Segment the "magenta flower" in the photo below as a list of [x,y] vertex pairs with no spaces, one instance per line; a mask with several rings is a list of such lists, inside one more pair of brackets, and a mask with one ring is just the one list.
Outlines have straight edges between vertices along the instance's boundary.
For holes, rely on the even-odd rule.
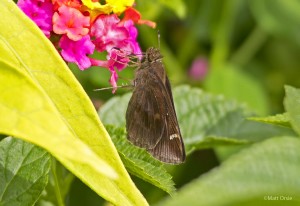
[[197,80],[203,80],[205,77],[208,71],[208,60],[206,58],[202,57],[197,57],[193,62],[189,70],[189,75],[192,79]]
[[74,41],[70,39],[65,35],[64,34],[60,40],[59,45],[62,49],[61,54],[62,56],[66,61],[75,63],[78,65],[79,69],[83,70],[90,67],[91,66],[91,62],[89,58],[87,56],[88,54],[92,54],[94,52],[95,46],[92,42],[91,42],[89,34],[83,37],[79,40],[78,41]]
[[114,94],[117,89],[117,84],[118,76],[115,70],[110,70],[111,74],[111,76],[109,82],[113,87],[112,94],[113,92]]
[[32,20],[36,23],[36,24],[43,32],[48,38],[50,37],[50,33],[52,30],[52,17],[54,12],[53,9],[53,5],[51,1],[52,0],[19,0],[17,4],[22,11]]
[[117,16],[113,14],[114,15],[100,15],[94,23],[91,28],[91,35],[95,37],[94,42],[98,51],[101,52],[105,50],[108,52],[115,47],[123,50],[129,53],[136,53],[140,54],[141,52],[139,45],[136,40],[137,36],[137,30],[134,26],[133,22],[131,20],[120,22],[120,20]]
[[127,65],[129,61],[128,55],[133,54],[141,54],[141,50],[139,45],[136,40],[138,34],[137,30],[134,26],[133,21],[129,20],[120,22],[120,19],[114,14],[112,15],[100,15],[93,24],[91,28],[91,35],[95,38],[94,42],[96,49],[100,52],[107,51],[108,53],[107,61],[93,61],[93,65],[101,66],[108,68],[111,73],[110,83],[114,88],[114,92],[116,89],[116,82],[118,78],[115,68],[119,70],[124,69]]
[[96,48],[99,52],[106,51],[104,50],[109,51],[114,47],[116,47],[120,48],[124,45],[120,45],[121,42],[128,38],[128,32],[125,27],[119,27],[118,24],[121,20],[117,17],[118,16],[114,14],[112,15],[100,15],[96,20],[92,26],[91,29],[91,35],[95,37],[95,41],[94,42],[96,46]]
[[114,68],[116,68],[119,70],[120,70],[124,69],[127,65],[129,61],[129,58],[127,53],[122,50],[116,49],[113,48],[109,54],[108,61],[108,67],[111,73],[111,77],[109,81],[112,86],[113,86],[113,91],[112,91],[114,94],[117,88],[117,84],[118,76]]
[[131,48],[126,48],[126,51],[131,51],[131,53],[135,54],[140,55],[142,52],[139,45],[137,41],[137,38],[138,32],[132,20],[128,20],[123,22],[123,26],[127,29],[128,33],[128,37],[126,41],[127,41],[128,45]]
[[115,69],[116,68],[120,71],[126,67],[129,61],[128,53],[120,49],[116,48],[112,48],[108,55],[107,60],[106,61],[93,59],[90,59],[93,66],[97,66],[101,67],[108,68],[111,74],[111,77],[109,81],[112,86],[113,86],[113,93],[115,93],[117,86],[118,75]]
[[85,16],[78,10],[74,8],[68,7],[64,5],[60,6],[57,13],[56,11],[53,16],[53,31],[58,34],[65,34],[69,37],[68,38],[73,40],[76,41],[80,39],[84,36],[88,34],[89,30],[90,22],[90,17]]
[[119,71],[120,70],[124,69],[127,65],[129,61],[128,53],[126,53],[126,51],[120,49],[114,48],[113,47],[109,53],[108,58],[108,68],[111,70],[116,67]]

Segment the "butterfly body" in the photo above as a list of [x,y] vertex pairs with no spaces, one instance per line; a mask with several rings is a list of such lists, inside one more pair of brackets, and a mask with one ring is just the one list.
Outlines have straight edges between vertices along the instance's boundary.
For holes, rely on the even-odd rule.
[[162,62],[162,56],[160,52],[157,48],[151,47],[146,52],[145,59],[136,71],[134,82],[134,88],[132,96],[129,102],[126,114],[126,127],[128,135],[128,139],[137,146],[145,148],[149,152],[156,158],[164,162],[172,164],[178,164],[184,162],[185,158],[185,151],[183,142],[175,111],[170,83]]

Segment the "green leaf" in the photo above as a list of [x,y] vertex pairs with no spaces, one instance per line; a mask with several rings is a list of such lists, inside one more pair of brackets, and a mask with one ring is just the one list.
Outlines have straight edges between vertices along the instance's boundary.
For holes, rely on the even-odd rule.
[[[200,177],[196,180],[182,188],[173,198],[169,198],[157,205],[169,206],[186,205],[192,206],[195,205],[212,206],[223,205],[238,206],[243,205],[247,206],[258,205],[266,206],[281,205],[299,205],[300,199],[300,179],[298,178],[300,169],[300,155],[299,150],[300,146],[300,142],[299,138],[285,137],[274,138],[258,143],[247,149],[245,149],[230,158],[219,167],[207,174]],[[272,198],[284,198],[282,197],[292,198],[291,200],[271,201],[265,199]]]
[[119,127],[124,127],[126,124],[125,120],[125,116],[129,100],[130,100],[132,93],[127,93],[127,94],[120,96],[116,96],[110,99],[99,109],[98,113],[103,123],[107,125],[113,125]]
[[[226,137],[232,137],[234,131],[236,131],[239,125],[238,122],[244,119],[243,106],[238,104],[234,101],[228,101],[223,96],[206,93],[199,89],[186,86],[181,86],[174,89],[174,101],[181,130],[184,140],[187,153],[191,152],[197,148],[201,148],[212,147],[223,143],[226,144],[241,144],[245,143],[245,140],[230,140]],[[230,127],[232,119],[236,121],[235,127]]]
[[[214,126],[217,126],[219,121],[226,118],[226,116],[235,111],[240,111],[243,107],[237,104],[233,101],[227,101],[221,96],[216,96],[205,93],[201,90],[187,86],[179,86],[174,89],[173,93],[175,106],[179,123],[187,151],[189,153],[195,149],[200,148],[204,148],[209,146],[218,145],[219,143],[230,144],[242,144],[246,142],[243,140],[231,140],[223,137],[213,130]],[[112,124],[121,127],[125,127],[125,115],[128,103],[131,96],[131,92],[120,97],[111,98],[99,111],[99,114],[102,120],[106,124]],[[212,138],[205,139],[206,136],[216,136]],[[240,112],[237,117],[240,117]]]
[[[288,128],[279,127],[272,125],[268,125],[250,121],[245,119],[252,114],[244,108],[245,107],[235,101],[229,100],[220,95],[214,95],[204,92],[199,89],[186,86],[181,86],[174,89],[174,101],[186,148],[188,153],[198,147],[198,148],[219,146],[224,143],[224,145],[231,144],[243,144],[250,142],[260,141],[274,136],[285,135],[294,135],[293,131]],[[215,137],[212,140],[211,137]]]
[[44,150],[32,144],[11,137],[7,137],[0,142],[0,206],[34,205],[40,196],[48,181],[48,175],[50,167],[50,155]]
[[[235,101],[230,101],[219,95],[214,95],[204,92],[197,88],[192,88],[188,86],[179,86],[174,89],[173,92],[175,107],[179,123],[184,140],[187,153],[191,153],[193,150],[223,145],[234,144],[244,144],[248,142],[253,142],[262,140],[270,137],[282,135],[295,135],[289,128],[278,127],[273,125],[268,125],[247,120],[245,118],[251,114],[245,111],[245,107],[239,104]],[[121,127],[125,127],[125,116],[127,105],[132,94],[125,94],[125,96],[113,98],[106,103],[100,110],[99,113],[101,118],[105,124],[113,124]]]
[[164,164],[154,158],[144,149],[135,146],[128,141],[126,137],[127,135],[124,128],[118,128],[111,126],[106,126],[107,129],[120,155],[123,162],[124,162],[125,166],[130,173],[156,186],[169,193],[169,194],[173,194],[175,190],[174,183],[172,180],[172,175],[168,174],[164,167]]
[[47,150],[69,170],[102,197],[116,205],[147,205],[147,202],[131,180],[109,136],[100,121],[89,98],[59,55],[51,43],[31,20],[24,15],[17,7],[13,1],[0,1],[0,27],[5,29],[0,30],[0,67],[1,71],[0,102],[0,132],[29,141]]
[[268,113],[267,100],[266,96],[263,89],[258,82],[248,76],[244,73],[239,70],[242,69],[232,65],[228,65],[223,68],[218,69],[211,72],[208,77],[205,83],[205,88],[210,92],[217,94],[222,94],[227,98],[236,100],[242,103],[246,103],[249,108],[259,114],[263,115]]
[[300,89],[297,89],[290,86],[285,86],[285,90],[286,94],[284,101],[284,105],[287,112],[288,118],[294,130],[300,135],[300,103],[299,105],[300,99]]
[[174,1],[168,0],[154,0],[150,1],[136,0],[136,6],[137,10],[141,13],[144,19],[149,19],[153,21],[158,18],[160,14],[166,10],[165,6],[166,7],[173,11],[178,17],[182,19],[186,17],[187,9],[185,3],[185,1],[181,0],[172,0]]
[[291,126],[289,118],[286,112],[282,114],[278,114],[273,116],[261,117],[250,117],[246,119],[250,120],[265,123],[272,124],[276,125],[283,126],[291,128]]
[[293,40],[300,45],[299,31],[300,33],[300,15],[299,11],[300,7],[300,2],[296,0],[282,1],[256,0],[248,1],[250,5],[250,8],[252,12],[254,17],[260,26],[265,30],[272,34],[286,37]]
[[217,136],[208,136],[204,138],[203,141],[201,141],[192,145],[192,149],[191,149],[188,151],[189,153],[194,150],[209,148],[218,146],[235,145],[241,145],[251,143],[250,141],[246,140],[242,140],[225,137]]

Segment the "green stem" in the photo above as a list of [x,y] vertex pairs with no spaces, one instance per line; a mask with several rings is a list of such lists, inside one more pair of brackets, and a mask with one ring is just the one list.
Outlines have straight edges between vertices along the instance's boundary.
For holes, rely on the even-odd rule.
[[218,69],[222,67],[222,66],[226,61],[228,56],[230,44],[230,39],[231,33],[233,29],[235,18],[236,20],[237,9],[238,9],[241,2],[242,1],[236,0],[226,0],[228,1],[224,1],[223,9],[220,17],[220,21],[215,31],[214,35],[213,44],[213,48],[210,61],[211,65],[211,69]]
[[241,65],[244,65],[248,63],[265,42],[267,38],[267,35],[258,25],[251,33],[244,42],[231,57],[231,62]]
[[62,197],[60,188],[59,183],[59,182],[56,171],[56,160],[53,158],[51,169],[54,181],[54,189],[58,205],[59,206],[65,206],[64,201]]

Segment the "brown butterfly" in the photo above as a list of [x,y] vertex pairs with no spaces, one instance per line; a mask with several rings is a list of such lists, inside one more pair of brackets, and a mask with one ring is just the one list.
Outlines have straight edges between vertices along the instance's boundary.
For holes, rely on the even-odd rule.
[[126,127],[129,141],[130,141],[137,146],[144,148],[156,158],[163,162],[173,164],[178,164],[184,162],[186,157],[184,145],[177,119],[173,99],[170,83],[162,62],[162,56],[159,49],[152,47],[146,51],[144,59],[140,64],[136,72],[134,82],[134,88],[132,96],[129,102],[126,114]]

